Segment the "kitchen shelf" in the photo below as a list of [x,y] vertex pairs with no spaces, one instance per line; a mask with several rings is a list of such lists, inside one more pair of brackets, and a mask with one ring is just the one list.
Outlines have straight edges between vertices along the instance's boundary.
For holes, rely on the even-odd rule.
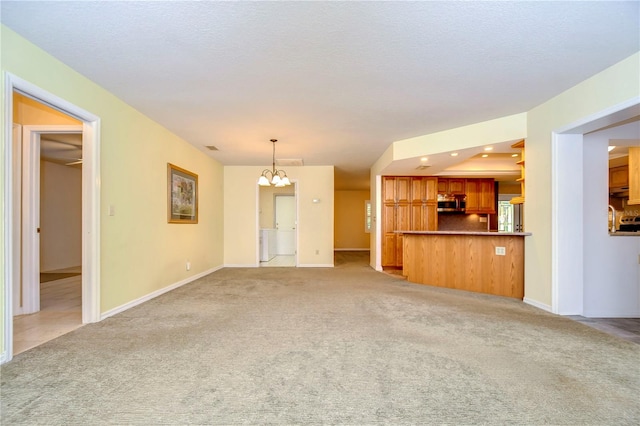
[[510,201],[511,204],[523,204],[525,199],[525,187],[524,183],[525,179],[525,169],[524,171],[525,163],[525,153],[524,146],[525,148],[525,143],[524,139],[511,145],[512,148],[521,149],[521,159],[515,163],[520,166],[521,173],[521,177],[515,180],[520,183],[521,195],[516,197],[513,197]]

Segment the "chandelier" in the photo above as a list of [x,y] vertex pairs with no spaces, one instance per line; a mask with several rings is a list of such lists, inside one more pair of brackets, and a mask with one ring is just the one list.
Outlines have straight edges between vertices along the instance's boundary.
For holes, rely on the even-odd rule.
[[272,183],[276,187],[283,187],[291,184],[291,183],[284,170],[277,170],[275,167],[275,144],[277,141],[277,139],[273,139],[269,140],[273,143],[272,170],[266,169],[263,171],[257,183],[261,186],[270,186]]

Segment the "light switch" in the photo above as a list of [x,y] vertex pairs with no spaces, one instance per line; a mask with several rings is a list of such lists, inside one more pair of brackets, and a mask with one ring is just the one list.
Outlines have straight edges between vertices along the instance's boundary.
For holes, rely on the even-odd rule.
[[114,216],[115,214],[115,206],[113,205],[109,205],[108,211],[108,215],[110,216]]
[[504,247],[496,247],[495,249],[495,253],[496,255],[505,256],[506,254],[506,248]]

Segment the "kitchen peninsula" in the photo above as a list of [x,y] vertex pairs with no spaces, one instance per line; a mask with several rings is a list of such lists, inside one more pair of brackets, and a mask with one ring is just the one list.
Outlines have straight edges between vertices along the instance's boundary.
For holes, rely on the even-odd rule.
[[524,237],[532,234],[523,232],[476,232],[454,231],[395,231],[403,236],[403,274],[410,282],[522,299],[524,295]]

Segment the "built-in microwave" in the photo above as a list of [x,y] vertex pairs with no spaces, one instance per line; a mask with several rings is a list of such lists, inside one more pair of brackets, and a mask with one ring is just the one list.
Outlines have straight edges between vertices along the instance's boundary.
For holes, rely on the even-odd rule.
[[438,194],[437,201],[437,211],[443,213],[464,213],[466,208],[466,195],[452,194]]

